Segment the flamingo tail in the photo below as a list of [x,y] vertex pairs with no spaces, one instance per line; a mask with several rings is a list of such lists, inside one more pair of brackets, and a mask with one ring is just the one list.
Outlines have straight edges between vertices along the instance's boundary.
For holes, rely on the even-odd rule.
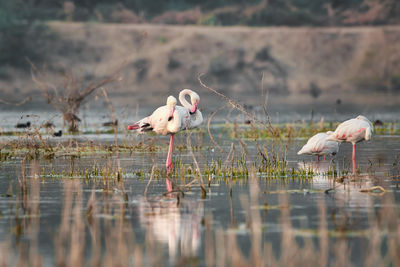
[[147,117],[139,121],[132,125],[130,125],[128,126],[128,130],[139,130],[139,133],[143,133],[145,132],[152,131],[153,129],[153,128],[148,121],[148,119]]

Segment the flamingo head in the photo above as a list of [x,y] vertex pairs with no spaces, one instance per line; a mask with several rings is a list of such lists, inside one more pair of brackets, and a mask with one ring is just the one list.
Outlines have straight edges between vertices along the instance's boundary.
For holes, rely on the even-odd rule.
[[139,125],[135,124],[134,125],[130,125],[128,126],[128,130],[135,130],[139,128]]
[[166,102],[167,107],[172,108],[174,108],[175,107],[177,103],[177,99],[173,96],[169,96],[167,99],[167,104]]
[[191,110],[190,108],[190,113],[191,115],[195,113],[197,110],[198,101],[196,100],[192,106]]

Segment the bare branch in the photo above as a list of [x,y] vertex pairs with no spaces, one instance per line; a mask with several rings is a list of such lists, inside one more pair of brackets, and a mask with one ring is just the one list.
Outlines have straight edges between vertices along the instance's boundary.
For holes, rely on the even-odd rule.
[[272,126],[271,125],[267,125],[263,122],[258,119],[247,111],[242,105],[230,98],[212,88],[206,85],[202,82],[201,77],[205,74],[200,74],[198,77],[198,79],[201,85],[207,89],[211,91],[219,96],[229,103],[232,107],[238,110],[244,114],[251,120],[260,124],[266,129],[270,131],[273,135],[274,131],[274,130]]
[[224,152],[224,151],[221,146],[217,143],[213,137],[213,135],[211,133],[210,128],[210,124],[212,119],[215,115],[218,112],[224,108],[225,108],[225,105],[219,108],[211,114],[208,120],[207,127],[208,132],[210,139],[213,143],[219,150],[220,152]]
[[5,100],[1,99],[0,98],[0,102],[4,104],[11,105],[20,106],[32,100],[32,98],[33,97],[29,96],[27,97],[23,100],[19,102],[15,103],[9,102]]

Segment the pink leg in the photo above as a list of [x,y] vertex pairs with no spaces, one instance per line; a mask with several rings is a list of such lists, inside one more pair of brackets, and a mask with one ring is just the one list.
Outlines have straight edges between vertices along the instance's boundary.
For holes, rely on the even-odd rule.
[[324,155],[324,160],[326,160],[326,155]]
[[352,159],[353,169],[353,173],[355,176],[356,172],[356,163],[355,158]]
[[167,177],[166,180],[166,187],[168,192],[171,192],[173,189],[171,180]]
[[353,170],[353,174],[357,173],[356,172],[356,144],[353,144],[353,149],[352,158]]
[[171,134],[169,146],[167,158],[166,162],[167,174],[169,174],[172,170],[172,158],[173,148],[174,134]]

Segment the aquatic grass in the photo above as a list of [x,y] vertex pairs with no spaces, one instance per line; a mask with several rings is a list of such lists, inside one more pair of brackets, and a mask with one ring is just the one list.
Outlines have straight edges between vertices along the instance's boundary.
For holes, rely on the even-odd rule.
[[[272,133],[268,130],[264,129],[263,125],[254,123],[249,125],[249,124],[228,123],[222,124],[223,130],[232,139],[242,138],[247,139],[252,139],[256,138],[261,139],[285,139],[290,140],[296,138],[308,138],[320,132],[333,131],[340,122],[325,122],[318,124],[301,122],[299,123],[271,124],[275,128],[274,133]],[[395,122],[389,122],[391,123],[386,123],[382,126],[375,126],[375,135],[400,135],[400,124]]]

